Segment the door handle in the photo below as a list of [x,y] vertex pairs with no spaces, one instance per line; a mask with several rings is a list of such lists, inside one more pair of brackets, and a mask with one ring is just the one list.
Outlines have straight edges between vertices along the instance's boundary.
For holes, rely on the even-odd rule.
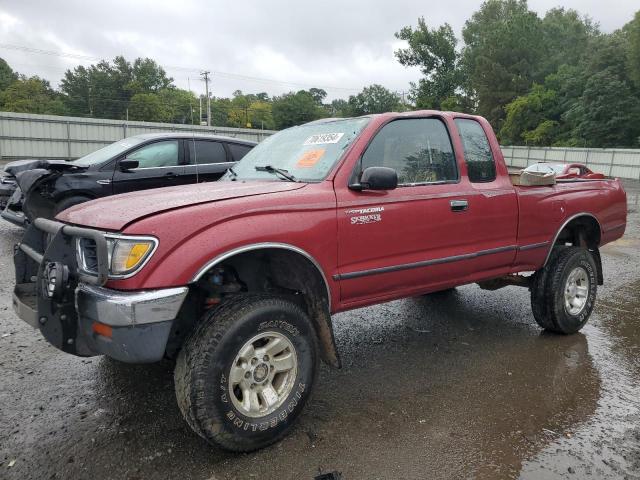
[[178,175],[173,172],[169,172],[165,174],[165,176],[166,178],[171,179],[178,177]]
[[454,212],[462,212],[468,210],[468,201],[466,200],[454,200],[450,201],[451,210]]

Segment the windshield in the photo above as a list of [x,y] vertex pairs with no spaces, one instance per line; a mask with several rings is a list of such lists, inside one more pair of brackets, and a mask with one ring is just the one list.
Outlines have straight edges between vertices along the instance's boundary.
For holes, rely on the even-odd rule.
[[327,175],[346,149],[368,123],[369,118],[356,118],[303,125],[284,130],[266,139],[253,149],[222,178],[226,180],[274,180],[311,182],[323,180]]
[[111,144],[76,160],[72,162],[76,165],[86,167],[102,163],[114,157],[143,142],[144,139],[137,137],[130,137]]

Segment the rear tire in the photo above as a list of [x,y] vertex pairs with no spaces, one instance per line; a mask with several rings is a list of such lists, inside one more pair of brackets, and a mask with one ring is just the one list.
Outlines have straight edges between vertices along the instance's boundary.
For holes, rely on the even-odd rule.
[[301,412],[311,392],[317,373],[317,347],[314,329],[307,315],[298,305],[283,298],[252,294],[225,301],[217,309],[207,312],[185,343],[178,357],[174,375],[177,401],[185,419],[194,431],[211,443],[231,451],[246,452],[265,447],[286,435]]
[[535,273],[531,288],[531,301],[533,314],[536,321],[542,328],[556,333],[571,334],[578,332],[587,322],[592,312],[595,303],[597,291],[597,269],[596,264],[590,252],[586,249],[579,247],[556,247],[546,267]]

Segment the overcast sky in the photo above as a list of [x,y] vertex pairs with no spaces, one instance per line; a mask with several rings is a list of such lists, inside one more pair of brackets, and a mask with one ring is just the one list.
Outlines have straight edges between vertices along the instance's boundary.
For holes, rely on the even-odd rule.
[[[213,74],[213,93],[217,96],[229,96],[236,88],[248,93],[266,91],[271,95],[316,85],[327,90],[331,98],[348,96],[375,82],[399,92],[409,89],[409,82],[420,77],[418,70],[403,68],[394,58],[393,51],[400,45],[393,34],[405,25],[415,25],[418,17],[423,15],[432,27],[449,22],[459,34],[464,22],[481,4],[481,0],[454,0],[438,1],[416,0],[325,0],[321,2],[307,2],[298,0],[240,1],[196,0],[114,0],[102,1],[0,0],[0,55],[18,72],[45,77],[56,85],[66,69],[91,60],[32,53],[8,48],[7,44],[108,60],[120,54],[131,60],[139,56],[151,57],[163,65],[178,86],[200,92],[204,89],[198,75],[199,68],[211,70]],[[576,9],[599,22],[603,31],[613,31],[631,20],[640,3],[634,0],[529,0],[530,7],[542,14],[556,5]],[[263,80],[244,78],[238,76],[256,77]]]

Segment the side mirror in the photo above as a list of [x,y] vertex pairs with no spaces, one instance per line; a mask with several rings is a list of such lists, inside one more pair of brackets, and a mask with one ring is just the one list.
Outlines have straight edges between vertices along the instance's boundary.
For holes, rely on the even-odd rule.
[[123,159],[119,162],[119,167],[120,171],[125,172],[138,168],[140,162],[136,160],[126,159],[127,158]]
[[397,188],[398,182],[397,172],[394,169],[386,167],[368,167],[363,171],[360,182],[361,183],[350,185],[350,188],[354,190],[392,190]]

